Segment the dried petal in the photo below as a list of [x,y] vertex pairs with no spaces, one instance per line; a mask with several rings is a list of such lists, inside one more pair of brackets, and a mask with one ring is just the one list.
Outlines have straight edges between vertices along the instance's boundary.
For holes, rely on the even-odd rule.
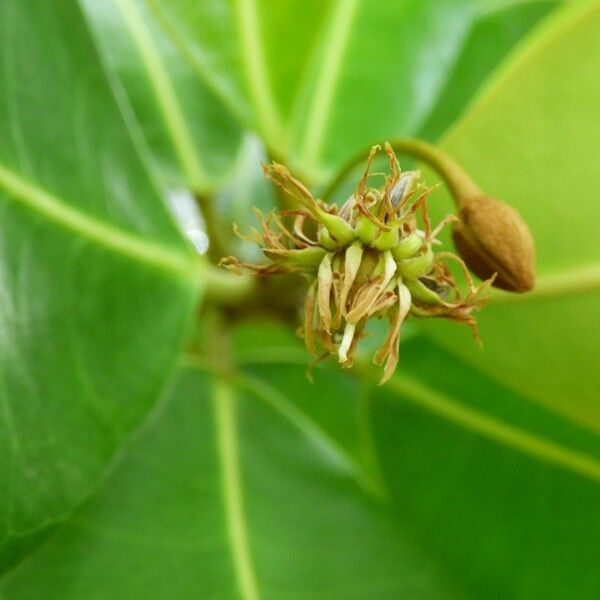
[[400,328],[406,318],[411,307],[412,300],[410,292],[406,286],[399,282],[398,289],[398,303],[395,317],[391,325],[384,343],[375,356],[374,359],[375,364],[382,364],[387,357],[386,363],[382,377],[379,382],[379,385],[383,385],[392,376],[397,364],[399,357]]
[[397,266],[390,251],[383,252],[383,266],[384,264],[383,277],[378,281],[374,281],[369,288],[367,293],[356,302],[352,309],[348,313],[346,317],[347,322],[356,323],[366,315],[390,282],[396,271]]
[[347,323],[345,327],[343,337],[339,347],[338,352],[339,362],[342,363],[346,362],[349,359],[347,354],[352,342],[355,330],[355,324]]
[[343,314],[347,313],[345,308],[348,295],[357,275],[362,260],[363,248],[361,244],[354,242],[346,251],[344,265],[344,276],[342,286],[340,293],[340,306]]
[[318,298],[319,320],[321,330],[328,334],[330,333],[331,321],[330,298],[333,279],[331,264],[331,254],[326,254],[323,258],[318,269]]
[[297,179],[293,177],[288,169],[283,165],[274,162],[270,165],[263,165],[263,171],[266,177],[277,185],[289,195],[295,199],[303,206],[313,214],[317,207],[315,199],[307,188]]

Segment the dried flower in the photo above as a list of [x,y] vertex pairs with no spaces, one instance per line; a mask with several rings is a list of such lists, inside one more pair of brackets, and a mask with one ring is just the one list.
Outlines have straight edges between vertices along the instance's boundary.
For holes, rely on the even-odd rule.
[[[304,323],[301,332],[310,353],[316,356],[336,354],[342,367],[352,367],[356,348],[368,319],[389,319],[388,335],[374,357],[375,364],[385,364],[380,384],[392,376],[398,361],[401,325],[407,317],[440,317],[466,323],[478,340],[476,321],[472,313],[486,303],[494,276],[477,285],[462,259],[451,253],[433,251],[440,242],[435,238],[446,223],[458,220],[453,216],[446,217],[435,228],[431,227],[427,207],[427,199],[432,190],[419,182],[419,172],[403,172],[391,147],[386,143],[385,150],[389,158],[390,172],[381,188],[369,187],[371,163],[379,147],[373,147],[368,157],[366,169],[353,194],[340,209],[315,199],[308,189],[282,165],[275,163],[264,168],[266,176],[296,200],[300,209],[264,215],[256,211],[261,227],[243,238],[259,243],[269,261],[260,265],[244,263],[233,257],[222,258],[221,265],[236,272],[246,269],[258,275],[295,272],[305,272],[310,282],[304,306]],[[447,262],[456,261],[462,271],[466,290],[461,290]],[[465,240],[468,236],[463,228],[459,234]]]

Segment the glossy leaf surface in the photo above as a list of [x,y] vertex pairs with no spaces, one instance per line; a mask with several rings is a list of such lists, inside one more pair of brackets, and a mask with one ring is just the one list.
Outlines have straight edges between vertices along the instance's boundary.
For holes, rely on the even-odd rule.
[[[2,381],[0,392],[0,589],[1,598],[311,598],[597,599],[600,544],[600,451],[594,315],[598,313],[595,191],[600,189],[594,144],[597,139],[599,2],[573,3],[533,33],[469,109],[466,105],[484,78],[553,3],[494,0],[438,2],[337,0],[324,2],[115,0],[47,3],[7,0],[0,7],[0,202],[2,207],[0,334]],[[257,131],[270,151],[319,183],[360,146],[385,138],[416,133],[436,138],[461,113],[463,117],[442,142],[487,190],[517,206],[532,227],[538,245],[540,280],[537,292],[520,298],[499,296],[480,316],[486,351],[475,350],[466,330],[437,321],[428,329],[441,346],[418,336],[415,322],[404,326],[399,373],[382,389],[363,354],[352,374],[327,364],[316,367],[314,386],[306,380],[307,355],[290,329],[275,329],[261,322],[236,331],[229,345],[224,328],[206,334],[203,318],[194,339],[205,358],[187,356],[174,388],[139,436],[114,459],[155,402],[174,364],[203,275],[152,183],[213,189],[212,174],[225,170],[237,140],[235,119]],[[242,166],[217,199],[219,211],[244,215],[250,203],[268,209],[271,198],[255,184],[260,142],[252,140],[238,161]],[[441,217],[450,206],[438,191],[431,204]]]
[[239,373],[216,382],[196,367],[186,369],[166,408],[149,427],[99,496],[28,562],[4,579],[2,591],[5,598],[34,598],[38,589],[50,589],[49,598],[164,596],[244,598],[324,598],[332,596],[378,598],[568,598],[593,598],[599,581],[595,570],[579,571],[600,549],[600,530],[588,517],[600,507],[600,446],[597,438],[495,385],[430,344],[415,341],[405,344],[403,369],[387,388],[373,388],[330,368],[317,368],[313,386],[304,377],[306,358],[300,345],[263,326],[237,338],[238,360],[245,361]]
[[75,505],[97,487],[99,479],[128,436],[152,408],[179,351],[200,280],[199,268],[152,184],[114,90],[103,69],[80,12],[72,2],[38,3],[7,0],[0,5],[0,82],[0,201],[2,208],[2,235],[0,245],[0,367],[2,374],[0,400],[0,565],[15,560],[47,527],[65,519]]
[[161,29],[143,0],[108,0],[104,2],[84,0],[82,4],[105,60],[113,76],[118,77],[131,104],[155,159],[154,167],[161,175],[165,185],[171,188],[188,187],[202,193],[210,192],[223,178],[231,167],[241,138],[241,129],[222,104],[198,77],[188,62]]
[[450,76],[439,95],[437,102],[420,131],[418,136],[436,141],[458,117],[467,110],[469,103],[496,67],[522,38],[531,30],[534,25],[560,5],[558,1],[531,0],[523,2],[510,2],[497,6],[480,1],[478,18],[473,22],[471,29]]
[[427,0],[381,1],[373,11],[371,3],[358,0],[313,3],[299,2],[285,4],[247,0],[236,2],[198,2],[152,0],[151,4],[166,28],[185,49],[201,75],[215,86],[245,122],[256,128],[275,155],[287,157],[299,170],[321,179],[362,146],[382,137],[414,133],[426,117],[447,77],[476,11],[475,3],[464,0],[454,0],[442,4]]

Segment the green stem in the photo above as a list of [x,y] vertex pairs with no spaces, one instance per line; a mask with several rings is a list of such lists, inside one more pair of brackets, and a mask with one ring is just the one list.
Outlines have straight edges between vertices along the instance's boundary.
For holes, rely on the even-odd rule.
[[[462,206],[472,199],[483,194],[478,186],[458,163],[437,146],[421,140],[412,138],[402,138],[388,142],[396,153],[408,155],[430,166],[443,178],[458,208]],[[328,201],[338,187],[355,167],[363,162],[370,152],[370,147],[358,153],[346,163],[329,185],[323,194],[323,200]]]
[[249,275],[236,275],[207,262],[203,271],[206,297],[207,301],[219,304],[225,306],[236,306],[242,304],[256,293],[256,279]]

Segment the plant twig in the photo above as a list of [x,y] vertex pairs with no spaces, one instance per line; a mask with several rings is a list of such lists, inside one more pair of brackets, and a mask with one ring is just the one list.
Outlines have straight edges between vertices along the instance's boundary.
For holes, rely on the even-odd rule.
[[257,282],[255,278],[249,275],[236,275],[206,262],[203,273],[206,292],[206,300],[212,302],[225,306],[234,306],[239,305],[245,302],[257,292]]

